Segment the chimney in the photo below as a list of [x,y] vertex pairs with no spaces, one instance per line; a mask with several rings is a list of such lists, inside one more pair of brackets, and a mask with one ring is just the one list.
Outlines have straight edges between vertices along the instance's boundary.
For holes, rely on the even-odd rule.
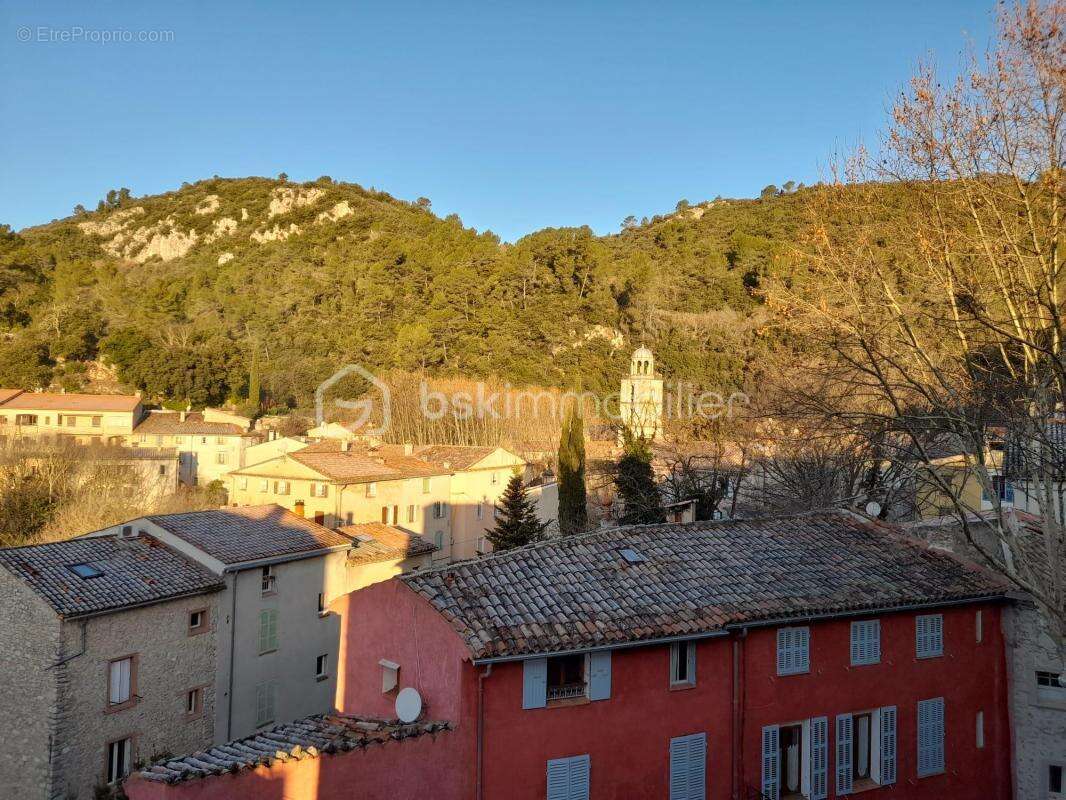
[[187,411],[181,411],[179,417],[181,423],[185,423],[187,416]]
[[294,504],[293,511],[296,515],[300,517],[304,517],[305,513],[305,504],[303,500],[297,500]]
[[405,456],[413,456],[413,443],[405,443],[404,446],[404,452],[403,450]]
[[340,450],[343,452],[348,452],[350,449],[350,441],[346,439],[342,439],[340,442]]

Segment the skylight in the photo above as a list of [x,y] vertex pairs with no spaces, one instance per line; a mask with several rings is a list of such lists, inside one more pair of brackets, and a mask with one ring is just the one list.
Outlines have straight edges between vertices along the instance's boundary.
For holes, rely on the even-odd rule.
[[89,579],[99,577],[103,574],[102,571],[89,564],[83,563],[79,564],[68,565],[68,569],[78,576],[84,579]]
[[644,556],[637,551],[631,548],[624,548],[620,550],[620,554],[627,563],[634,564],[644,563],[646,560]]

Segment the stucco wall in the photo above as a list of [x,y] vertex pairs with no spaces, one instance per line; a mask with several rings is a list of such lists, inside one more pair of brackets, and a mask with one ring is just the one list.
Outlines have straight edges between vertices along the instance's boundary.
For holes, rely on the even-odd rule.
[[0,569],[0,672],[3,690],[0,694],[0,737],[4,740],[0,761],[0,794],[27,800],[48,797],[49,773],[49,740],[56,704],[56,672],[50,668],[59,658],[61,622],[53,611],[24,584],[4,569]]
[[[212,742],[217,608],[217,595],[211,593],[88,619],[85,624],[84,651],[56,670],[60,688],[56,745],[56,770],[61,774],[53,790],[57,797],[91,798],[93,786],[104,779],[107,743],[128,736],[133,737],[133,760],[147,759],[160,752],[183,753],[198,750]],[[107,710],[109,661],[136,653],[136,704],[118,711]],[[81,622],[74,621],[63,624],[63,652],[67,657],[82,652]],[[190,637],[187,620],[191,611],[207,607],[210,630]],[[185,715],[186,692],[203,686],[203,713],[190,719]]]
[[1035,678],[1036,670],[1066,673],[1066,657],[1047,633],[1045,621],[1033,603],[1019,603],[1009,610],[1004,619],[1005,637],[1010,646],[1010,690],[1014,731],[1016,798],[1044,798],[1049,763],[1066,766],[1066,700],[1058,701],[1039,698]]

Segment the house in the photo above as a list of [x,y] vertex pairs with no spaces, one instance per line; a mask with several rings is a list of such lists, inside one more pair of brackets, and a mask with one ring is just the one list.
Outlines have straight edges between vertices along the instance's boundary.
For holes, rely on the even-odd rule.
[[[1005,625],[1011,645],[1008,653],[1008,667],[1014,761],[1014,797],[1054,798],[1054,787],[1061,787],[1066,766],[1066,652],[1053,634],[1053,622],[1037,603],[1021,600],[1004,610]],[[994,511],[968,514],[967,521],[974,544],[968,538],[958,517],[953,515],[916,521],[903,526],[908,532],[929,542],[934,546],[976,559],[980,558],[974,543],[987,553],[1000,553],[1001,536],[996,529],[1001,522]],[[1034,563],[1050,564],[1050,560],[1042,556],[1044,544],[1039,517],[1014,509],[1006,512],[1004,521]]]
[[243,451],[241,467],[246,467],[272,460],[290,452],[302,449],[313,442],[306,436],[278,436],[275,431],[268,431],[265,440],[250,444]]
[[204,412],[151,411],[137,425],[126,439],[130,447],[137,448],[171,448],[178,451],[181,463],[180,481],[188,486],[205,485],[222,478],[243,463],[243,455],[246,448],[258,441],[258,435],[249,433],[248,426],[240,421],[247,419],[206,408]]
[[326,528],[275,505],[268,505],[149,516],[86,535],[90,538],[111,538],[127,530],[147,535],[204,567],[223,583],[218,603],[220,611],[206,623],[218,630],[214,726],[216,743],[250,735],[262,727],[333,710],[341,623],[329,604],[349,592],[400,573],[428,565],[433,548],[426,542],[398,530],[363,529],[348,535]]
[[24,437],[72,437],[78,444],[122,444],[145,414],[140,397],[135,395],[32,392],[0,388],[0,444],[5,438]]
[[469,557],[488,549],[483,534],[494,525],[494,509],[513,471],[525,469],[523,460],[503,448],[374,444],[344,440],[323,440],[232,472],[228,480],[229,500],[238,506],[268,502],[297,510],[327,527],[374,522],[400,527],[434,542],[437,560]]
[[136,761],[152,760],[161,753],[195,751],[212,744],[214,731],[217,619],[223,583],[217,575],[166,546],[149,534],[132,532],[124,535],[92,538],[0,550],[0,671],[4,676],[4,690],[0,698],[0,718],[4,727],[4,758],[0,759],[0,784],[4,797],[92,798],[94,787],[122,779]]
[[[419,761],[436,765],[421,787],[437,798],[585,800],[589,798],[828,798],[876,789],[878,798],[1005,800],[1011,796],[1010,737],[1003,615],[1010,602],[1006,584],[995,575],[879,523],[843,511],[774,518],[626,527],[553,540],[376,583],[333,604],[344,621],[337,700],[340,713],[358,718],[395,718],[398,692],[417,689],[424,723],[447,724],[448,730]],[[143,771],[132,788],[134,800],[250,799],[331,800],[365,783],[367,798],[396,796],[380,790],[381,768],[322,739],[312,754],[282,746],[278,762],[234,769],[180,760]],[[312,771],[314,781],[295,781],[296,770]],[[290,764],[305,757],[317,762],[313,768]]]

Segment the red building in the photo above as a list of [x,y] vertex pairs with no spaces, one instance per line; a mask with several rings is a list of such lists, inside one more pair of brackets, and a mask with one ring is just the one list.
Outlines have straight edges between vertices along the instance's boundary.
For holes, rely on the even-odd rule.
[[1008,587],[996,576],[881,525],[844,512],[757,520],[623,528],[553,541],[393,579],[350,594],[331,608],[343,616],[337,706],[342,713],[389,718],[399,689],[414,686],[423,697],[423,719],[448,723],[448,732],[423,740],[413,768],[360,780],[354,755],[323,756],[315,770],[314,793],[296,791],[292,766],[263,769],[254,788],[238,774],[165,786],[135,786],[131,798],[267,798],[265,778],[290,789],[277,797],[331,800],[334,786],[384,786],[350,796],[455,800],[554,800],[824,798],[871,792],[871,798],[1010,798],[1010,748],[1004,646],[999,617]]
[[379,584],[347,596],[339,703],[342,711],[388,715],[396,687],[413,686],[424,696],[427,717],[452,721],[469,757],[468,784],[453,796],[481,798],[741,798],[832,797],[872,790],[884,798],[1009,798],[1010,740],[1000,609],[1007,586],[993,575],[866,519],[841,513],[747,521],[633,527],[558,540]]

